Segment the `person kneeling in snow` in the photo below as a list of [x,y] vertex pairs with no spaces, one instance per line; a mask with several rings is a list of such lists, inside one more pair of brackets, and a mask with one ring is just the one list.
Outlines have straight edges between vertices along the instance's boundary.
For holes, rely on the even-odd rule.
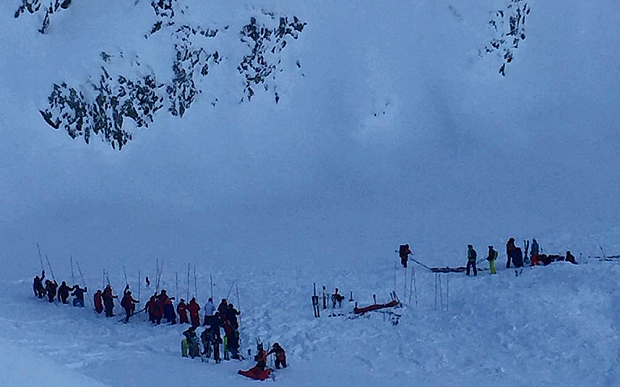
[[189,351],[189,357],[194,358],[200,356],[199,340],[195,332],[196,327],[191,327],[182,333],[186,337],[182,341],[181,346],[182,344],[182,357],[187,357]]
[[285,350],[276,342],[277,343],[274,343],[272,348],[267,354],[267,356],[273,353],[274,354],[276,359],[275,362],[275,367],[276,369],[280,369],[280,367],[285,368],[287,367]]
[[263,348],[262,343],[257,343],[257,355],[253,358],[257,363],[254,367],[246,371],[240,370],[239,369],[238,374],[245,376],[249,378],[260,380],[264,380],[268,378],[271,374],[271,370],[267,368],[267,352]]

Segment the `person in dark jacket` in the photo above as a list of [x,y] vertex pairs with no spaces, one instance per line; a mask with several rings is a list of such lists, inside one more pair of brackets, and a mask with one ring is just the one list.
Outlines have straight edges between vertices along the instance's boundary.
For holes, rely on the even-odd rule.
[[187,306],[184,299],[181,299],[179,304],[177,306],[177,312],[179,316],[180,324],[190,323],[189,322],[187,314]]
[[42,272],[41,277],[37,276],[35,276],[33,284],[33,288],[35,295],[36,296],[41,299],[45,296],[45,288],[43,284],[43,280],[45,279],[45,272],[43,269]]
[[97,290],[93,297],[93,300],[95,311],[100,314],[102,313],[104,308],[103,305],[103,297],[102,292],[101,290]]
[[272,348],[267,354],[267,356],[273,353],[274,354],[275,354],[276,361],[275,359],[275,365],[276,369],[280,369],[280,367],[285,368],[287,367],[285,350],[277,343],[277,342],[273,344]]
[[164,304],[164,316],[171,326],[176,324],[176,318],[175,309],[171,298],[167,298]]
[[217,310],[220,314],[220,316],[225,316],[228,309],[228,304],[226,299],[222,299],[222,300],[218,306]]
[[408,244],[404,244],[399,246],[399,256],[401,260],[401,264],[402,264],[404,268],[407,268],[408,256],[412,253]]
[[74,287],[68,287],[68,286],[65,281],[62,281],[62,283],[59,288],[58,291],[58,298],[63,304],[67,304],[70,293],[72,291],[75,289],[75,285]]
[[470,268],[473,268],[473,275],[477,277],[477,268],[476,266],[477,254],[472,245],[470,245],[472,244],[468,245],[468,252],[467,254],[468,260],[466,268],[466,275],[469,276],[470,274]]
[[124,290],[124,294],[121,300],[121,306],[126,311],[125,323],[129,323],[129,318],[134,314],[135,308],[135,304],[140,302],[132,298],[132,293],[129,289],[129,285],[127,284]]
[[73,306],[76,307],[84,307],[84,293],[87,292],[87,287],[83,288],[76,284],[74,287],[74,290],[72,294],[75,298],[73,300]]
[[46,280],[46,285],[45,290],[48,296],[49,303],[53,303],[56,296],[57,290],[58,285],[56,281],[54,281]]
[[113,291],[110,285],[107,285],[102,294],[102,297],[104,306],[106,313],[106,317],[113,317],[114,315],[113,311],[114,307],[114,299],[118,298],[118,296],[113,294]]
[[575,257],[572,255],[570,251],[567,251],[565,260],[573,264],[577,264]]
[[514,238],[510,238],[507,243],[506,246],[507,261],[506,268],[510,268],[511,264],[511,260],[513,257],[516,247],[514,243],[515,239]]
[[233,330],[237,330],[239,327],[237,316],[242,312],[235,310],[233,303],[230,303],[226,312],[226,320],[230,323]]

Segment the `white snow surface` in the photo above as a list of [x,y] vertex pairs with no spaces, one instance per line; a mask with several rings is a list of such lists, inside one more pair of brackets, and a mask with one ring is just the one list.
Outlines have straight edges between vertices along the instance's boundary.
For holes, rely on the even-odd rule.
[[[277,341],[287,350],[289,368],[275,372],[275,383],[291,386],[396,386],[412,384],[426,386],[471,386],[490,385],[513,386],[617,386],[619,379],[620,344],[619,337],[620,319],[618,281],[619,263],[590,260],[577,265],[559,261],[546,267],[526,268],[518,278],[513,269],[500,268],[496,276],[481,270],[476,278],[461,273],[442,275],[440,289],[435,300],[435,275],[419,266],[415,266],[415,288],[404,290],[404,269],[398,267],[396,278],[392,267],[361,268],[347,272],[276,269],[247,273],[236,278],[240,296],[234,290],[228,300],[241,307],[241,334],[243,351],[255,347],[255,338],[260,337],[265,344]],[[4,290],[0,300],[10,312],[0,319],[3,360],[0,364],[0,374],[8,376],[12,386],[38,385],[37,380],[45,379],[47,386],[64,386],[66,380],[84,386],[118,386],[183,385],[190,383],[242,386],[253,382],[236,374],[237,370],[252,367],[252,361],[226,361],[221,364],[180,357],[181,332],[188,326],[150,325],[142,313],[126,324],[95,314],[89,305],[82,309],[40,300],[29,293],[29,280],[0,283]],[[348,301],[350,290],[360,306],[371,304],[375,293],[379,302],[387,302],[392,289],[397,288],[405,307],[393,309],[402,315],[394,326],[389,317],[376,312],[352,319],[346,304],[342,310],[321,309],[322,316],[315,320],[311,307],[312,281],[319,279],[332,291],[337,285]],[[224,297],[233,282],[222,273],[216,273],[215,297]],[[203,277],[198,283],[200,289],[210,288]],[[328,317],[333,311],[344,312],[346,316]],[[122,283],[122,278],[112,278],[112,283]],[[180,296],[184,297],[186,287],[181,285]]]
[[[55,83],[81,84],[98,73],[101,51],[140,58],[143,70],[170,77],[170,42],[163,37],[143,38],[155,20],[148,1],[74,1],[70,8],[53,16],[48,35],[39,35],[40,16],[12,17],[21,0],[0,1],[0,247],[1,277],[0,309],[0,386],[140,386],[205,384],[256,385],[235,373],[252,362],[203,363],[179,357],[182,326],[152,326],[140,315],[125,325],[92,312],[92,291],[102,285],[102,270],[107,270],[116,292],[123,290],[126,272],[135,295],[139,274],[155,278],[155,259],[164,262],[163,285],[179,298],[195,292],[185,279],[188,264],[197,271],[198,302],[205,304],[213,277],[216,301],[227,295],[241,310],[241,334],[244,351],[259,337],[265,342],[279,341],[287,351],[290,368],[276,373],[277,384],[296,386],[620,386],[620,323],[619,264],[586,257],[620,254],[619,154],[620,46],[619,3],[613,0],[548,2],[531,1],[526,34],[503,78],[497,72],[500,58],[478,54],[494,35],[487,24],[493,12],[507,1],[454,2],[450,1],[218,1],[181,0],[190,10],[182,17],[207,27],[240,26],[261,9],[299,18],[308,23],[298,40],[289,42],[277,80],[281,101],[275,105],[272,94],[258,90],[252,103],[239,103],[243,83],[235,68],[244,51],[233,32],[225,36],[226,59],[204,81],[205,91],[181,120],[160,112],[149,129],[133,129],[134,139],[119,153],[94,137],[90,146],[52,129],[39,116]],[[396,290],[405,304],[398,326],[378,312],[362,318],[312,317],[312,283],[352,295],[360,305],[389,301],[389,292]],[[473,244],[481,257],[490,243],[500,251],[498,276],[441,275],[441,292],[435,292],[435,276],[416,264],[415,292],[411,292],[411,271],[395,270],[395,248],[409,242],[415,258],[430,266],[464,266],[467,244]],[[41,271],[36,243],[49,258],[59,281],[71,279],[70,257],[80,263],[89,292],[84,310],[40,301],[32,296],[32,278]],[[521,277],[502,267],[503,246],[508,238],[538,239],[545,253],[573,252],[581,264],[555,263],[547,267],[526,268]],[[75,282],[83,282],[74,266]]]

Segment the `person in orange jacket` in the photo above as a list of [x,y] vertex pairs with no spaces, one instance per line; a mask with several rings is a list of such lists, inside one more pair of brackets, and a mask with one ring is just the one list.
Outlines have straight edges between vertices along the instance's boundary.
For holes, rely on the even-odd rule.
[[102,292],[101,290],[97,290],[97,291],[94,295],[93,302],[94,300],[94,306],[97,313],[101,314],[103,311],[103,305]]
[[276,361],[275,359],[275,365],[276,369],[280,369],[280,367],[285,368],[287,367],[285,350],[284,350],[277,342],[273,344],[272,348],[268,353],[267,351],[267,356],[273,353],[274,354],[275,354]]
[[179,316],[181,325],[182,324],[187,323],[189,323],[189,321],[187,315],[187,304],[186,304],[184,299],[181,299],[179,304],[177,306],[177,312]]

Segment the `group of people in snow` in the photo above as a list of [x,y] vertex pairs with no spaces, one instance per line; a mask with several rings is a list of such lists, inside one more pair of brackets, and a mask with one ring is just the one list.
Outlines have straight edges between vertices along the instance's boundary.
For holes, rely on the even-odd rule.
[[[506,244],[506,255],[507,257],[506,268],[513,266],[517,271],[517,276],[524,263],[529,262],[530,266],[542,265],[547,265],[554,261],[567,261],[573,264],[577,264],[576,260],[570,251],[566,251],[566,256],[554,255],[545,255],[540,253],[540,247],[536,239],[532,240],[530,252],[530,256],[528,258],[529,241],[526,241],[524,254],[521,248],[516,246],[514,238],[509,238]],[[470,276],[470,269],[473,269],[473,275],[477,276],[477,254],[471,243],[468,247],[467,259],[466,275]],[[495,262],[498,257],[498,253],[491,244],[488,248],[488,253],[486,259],[489,263],[490,274],[496,274]]]
[[[183,334],[185,337],[182,341],[182,355],[192,357],[202,356],[208,358],[212,357],[218,364],[221,360],[220,355],[220,346],[223,345],[224,360],[235,359],[241,359],[239,339],[239,323],[238,316],[242,313],[236,309],[232,303],[228,303],[227,299],[222,299],[217,308],[215,306],[211,297],[204,306],[204,319],[202,324],[204,328],[199,338],[196,331],[201,324],[199,312],[201,308],[193,297],[186,306],[183,298],[177,307],[178,312],[181,317],[181,322],[188,322],[186,311],[189,312],[191,325]],[[200,350],[199,342],[202,342],[202,350]],[[225,331],[222,339],[221,330]]]
[[58,301],[68,305],[68,300],[71,294],[74,298],[72,302],[75,307],[84,307],[84,295],[87,291],[86,287],[82,288],[77,284],[72,287],[68,286],[64,280],[59,287],[56,280],[45,279],[45,270],[42,270],[41,276],[35,276],[33,283],[33,290],[36,297],[43,299],[47,296],[49,302],[52,303],[57,296]]
[[[221,360],[220,349],[223,345],[223,356],[224,360],[235,359],[241,359],[239,336],[239,321],[238,317],[241,313],[226,299],[222,299],[216,309],[211,297],[202,309],[194,296],[187,304],[185,299],[181,299],[175,309],[174,303],[175,297],[168,296],[167,292],[164,288],[158,293],[153,294],[142,309],[138,313],[145,311],[148,315],[149,321],[159,326],[164,318],[171,325],[177,324],[177,315],[180,324],[190,324],[189,329],[182,333],[185,337],[182,343],[182,355],[194,357],[201,356],[214,359],[218,364]],[[36,297],[43,299],[47,296],[50,303],[57,299],[64,304],[68,304],[69,298],[73,296],[73,306],[84,307],[84,295],[87,291],[87,287],[83,288],[76,284],[70,288],[64,280],[59,287],[56,281],[46,279],[44,269],[40,276],[35,276],[33,284],[33,290]],[[93,302],[94,310],[99,314],[105,313],[106,317],[114,317],[115,300],[120,297],[113,292],[112,286],[108,285],[102,290],[97,290],[93,296]],[[136,314],[136,305],[141,302],[134,298],[129,285],[125,285],[120,305],[125,311],[124,322],[129,322],[130,317]],[[286,367],[285,352],[277,342],[268,354],[274,353],[276,357],[276,368]],[[196,331],[202,324],[204,328],[198,339]],[[205,315],[201,323],[200,313],[201,309]],[[198,349],[201,341],[203,350]]]
[[[555,261],[566,261],[577,265],[577,261],[570,251],[566,251],[566,256],[556,255],[546,255],[541,253],[540,247],[536,239],[532,240],[530,253],[528,257],[528,249],[530,249],[529,241],[525,241],[525,254],[521,248],[516,246],[514,238],[510,238],[506,244],[506,255],[507,259],[506,268],[513,266],[516,270],[517,276],[524,265],[529,263],[532,266],[541,265],[547,265]],[[469,276],[472,271],[475,277],[478,271],[477,265],[484,260],[478,260],[478,255],[472,244],[469,244],[467,252],[467,264],[465,268],[459,268],[458,272],[462,270]],[[489,262],[489,269],[491,274],[497,274],[495,263],[499,255],[498,251],[490,244],[485,260]],[[402,266],[406,269],[409,257],[412,253],[408,244],[400,245],[400,247],[398,251]]]

